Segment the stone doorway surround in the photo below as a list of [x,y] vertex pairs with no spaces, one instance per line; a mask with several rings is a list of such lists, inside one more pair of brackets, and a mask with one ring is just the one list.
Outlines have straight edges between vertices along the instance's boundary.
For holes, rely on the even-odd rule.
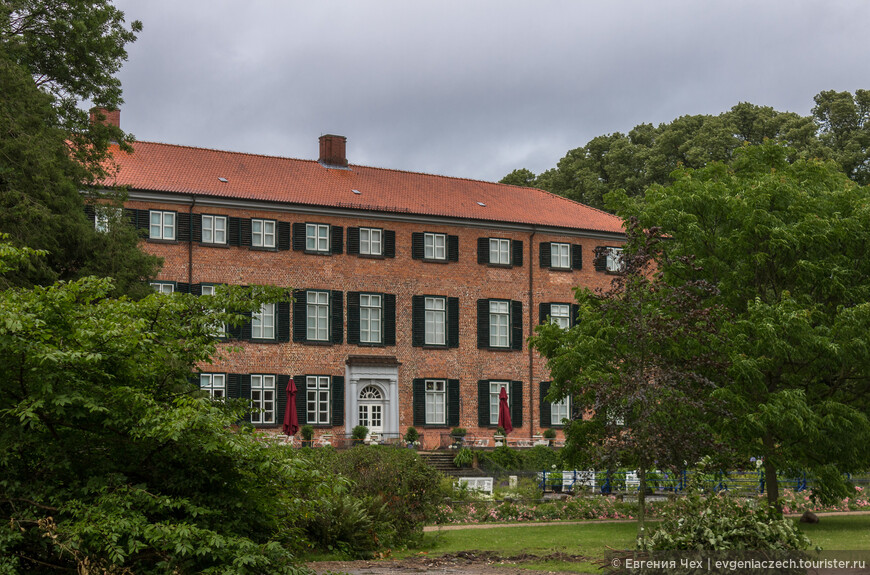
[[345,400],[345,419],[346,433],[349,435],[359,416],[359,395],[361,390],[368,385],[373,385],[381,390],[383,397],[383,433],[388,437],[395,437],[399,432],[399,405],[398,382],[398,369],[401,364],[394,356],[375,356],[353,355],[347,357],[345,372],[346,381]]

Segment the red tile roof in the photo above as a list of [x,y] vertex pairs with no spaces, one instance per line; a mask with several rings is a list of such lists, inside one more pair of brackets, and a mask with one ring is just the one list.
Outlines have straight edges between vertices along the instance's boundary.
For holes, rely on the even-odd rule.
[[270,201],[301,205],[332,207],[560,227],[581,230],[623,233],[622,221],[613,215],[538,189],[419,173],[352,165],[347,169],[328,169],[316,161],[284,158],[147,142],[135,142],[133,155],[112,149],[120,171],[108,185],[123,185],[132,190],[172,192],[249,200]]

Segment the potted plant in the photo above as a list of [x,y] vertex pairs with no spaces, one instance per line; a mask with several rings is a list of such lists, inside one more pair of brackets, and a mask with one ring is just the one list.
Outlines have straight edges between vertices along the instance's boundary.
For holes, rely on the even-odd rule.
[[352,429],[351,436],[354,445],[362,444],[368,435],[369,431],[367,427],[362,425],[358,425]]
[[549,428],[545,430],[544,429],[543,435],[542,433],[544,439],[548,440],[548,443],[552,443],[552,442],[556,437],[556,432],[553,428]]
[[458,448],[463,444],[464,438],[467,433],[466,429],[461,427],[456,427],[451,430],[450,434],[453,440],[452,448]]
[[413,448],[419,446],[420,443],[419,438],[419,434],[415,427],[412,426],[407,429],[405,436],[405,440],[408,448]]
[[302,447],[311,447],[313,438],[314,430],[313,426],[309,425],[304,425],[300,428],[302,439]]

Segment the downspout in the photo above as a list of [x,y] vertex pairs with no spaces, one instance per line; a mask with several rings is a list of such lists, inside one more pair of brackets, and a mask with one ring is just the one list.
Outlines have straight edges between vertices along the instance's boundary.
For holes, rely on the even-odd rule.
[[195,194],[192,198],[192,202],[189,209],[189,221],[188,256],[188,285],[193,287],[193,212],[196,202],[196,197]]
[[[529,331],[531,337],[534,328],[533,313],[534,307],[533,284],[533,271],[534,267],[533,262],[534,249],[533,242],[536,233],[534,227],[529,237],[529,255],[528,262],[529,266],[528,283],[528,291],[529,311],[528,315]],[[529,403],[530,407],[529,420],[530,424],[529,428],[530,440],[534,435],[534,393],[533,378],[534,374],[533,367],[533,353],[531,345],[528,345],[529,394]]]

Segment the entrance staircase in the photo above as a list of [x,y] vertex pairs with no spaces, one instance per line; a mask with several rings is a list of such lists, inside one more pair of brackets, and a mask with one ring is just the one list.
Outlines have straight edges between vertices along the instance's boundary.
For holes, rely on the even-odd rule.
[[419,457],[428,464],[446,475],[457,477],[475,477],[487,475],[480,470],[470,467],[457,468],[453,461],[456,455],[455,450],[440,450],[436,451],[417,451]]

